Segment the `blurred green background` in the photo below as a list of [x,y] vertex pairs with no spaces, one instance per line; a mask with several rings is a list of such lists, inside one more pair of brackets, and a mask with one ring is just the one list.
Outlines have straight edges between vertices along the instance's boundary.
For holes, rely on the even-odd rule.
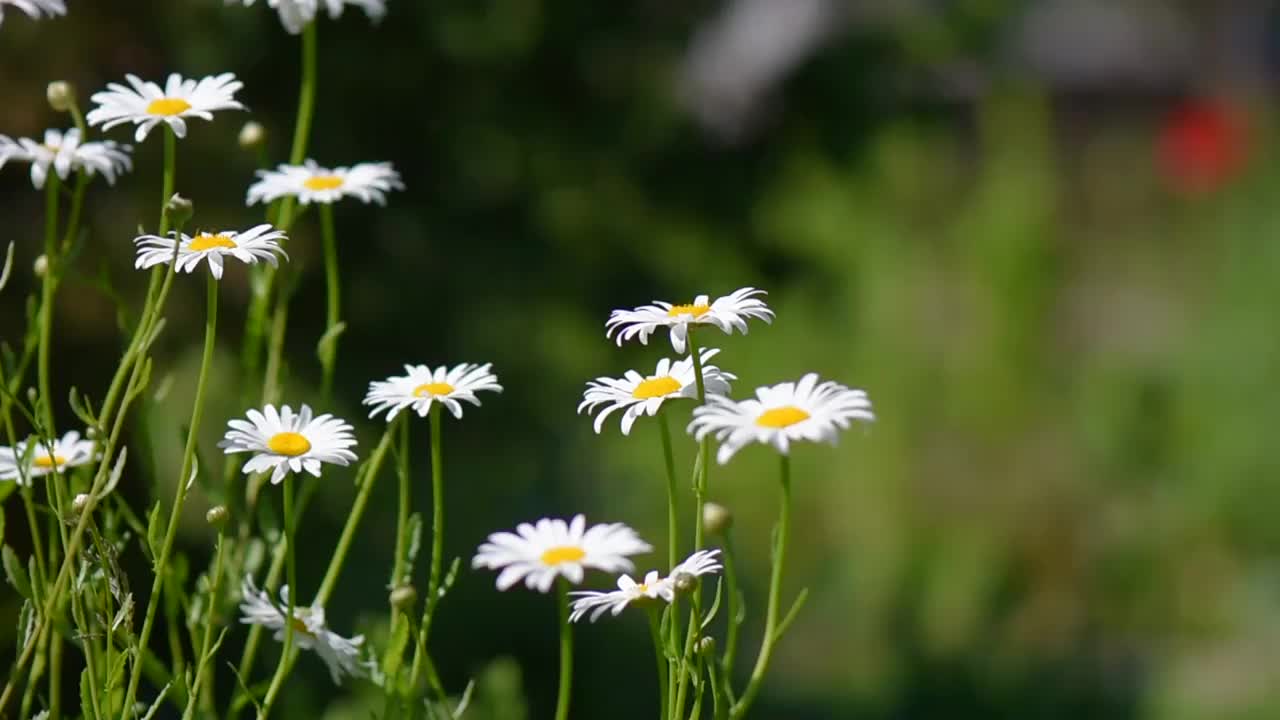
[[[608,4],[541,0],[391,0],[388,18],[374,28],[356,8],[320,27],[320,92],[310,155],[324,165],[392,160],[408,185],[384,210],[348,201],[336,209],[346,302],[336,413],[355,420],[366,454],[382,430],[359,407],[368,382],[398,372],[404,363],[492,362],[507,391],[445,427],[449,554],[468,558],[487,533],[547,514],[629,522],[655,543],[664,536],[663,478],[655,426],[642,422],[624,439],[613,422],[599,438],[574,410],[586,379],[651,368],[669,345],[614,347],[602,334],[610,308],[766,287],[778,321],[716,343],[721,366],[741,376],[734,395],[813,371],[869,391],[880,420],[844,435],[838,448],[803,446],[794,451],[797,512],[787,594],[810,587],[810,602],[782,645],[755,718],[1273,718],[1280,715],[1280,543],[1276,382],[1280,366],[1280,178],[1270,155],[1278,12],[1273,2],[699,0]],[[297,93],[298,45],[265,7],[225,7],[215,0],[70,0],[68,17],[36,23],[11,10],[0,32],[0,133],[31,136],[68,123],[43,103],[45,83],[65,78],[87,95],[124,75],[237,73],[251,114],[221,113],[212,124],[196,120],[179,148],[177,190],[195,200],[200,228],[248,227],[262,216],[242,203],[258,160],[235,146],[244,119],[267,125],[271,163],[285,159]],[[119,351],[115,301],[136,310],[144,279],[131,264],[134,230],[155,223],[161,148],[155,135],[136,149],[136,170],[111,189],[99,182],[89,196],[90,239],[59,299],[55,384],[101,394]],[[550,597],[494,590],[492,573],[465,572],[440,610],[433,650],[450,689],[487,677],[479,718],[523,717],[514,695],[527,696],[529,718],[549,717],[554,697],[555,631]],[[574,717],[649,718],[657,697],[644,618],[629,615],[581,628]],[[711,474],[712,497],[733,509],[749,601],[742,668],[753,660],[762,620],[776,488],[771,450],[753,447]],[[176,465],[199,355],[203,282],[179,279],[159,360],[165,377],[133,439],[160,469]],[[336,631],[385,638],[386,582],[394,540],[394,483],[384,478],[328,616]],[[292,233],[291,261],[307,267],[290,315],[287,402],[315,401],[324,301],[316,217],[308,213]],[[0,303],[0,338],[17,343],[42,225],[41,201],[18,165],[0,171],[0,240],[17,242],[17,276]],[[207,448],[240,408],[236,356],[248,296],[247,273],[233,268],[224,281],[218,392],[206,414]],[[328,471],[306,519],[300,585],[317,584],[353,493],[349,472]],[[378,694],[365,682],[333,690],[321,662],[302,659],[283,716],[363,717]],[[197,564],[210,554],[205,501],[193,500],[182,544]],[[427,457],[416,453],[417,510],[429,511]],[[141,470],[125,490],[144,504],[156,489]],[[681,441],[677,461],[690,463],[693,443]],[[415,424],[414,441],[425,450],[426,423]],[[13,592],[0,605],[16,616]]]

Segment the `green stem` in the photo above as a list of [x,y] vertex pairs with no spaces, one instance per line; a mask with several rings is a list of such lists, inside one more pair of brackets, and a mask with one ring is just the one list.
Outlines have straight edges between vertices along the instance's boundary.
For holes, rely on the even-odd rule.
[[733,695],[732,686],[732,676],[736,657],[740,626],[740,595],[735,557],[731,535],[727,529],[723,535],[723,545],[721,557],[724,563],[727,598],[727,617],[726,640],[722,660],[722,679],[725,696],[732,702]]
[[[218,282],[210,273],[207,279],[207,290],[206,294],[207,312],[204,343],[200,370],[180,472],[176,480],[175,498],[169,519],[164,540],[154,566],[155,575],[142,629],[138,641],[139,653],[145,652],[153,629],[156,611],[162,592],[170,555],[178,529],[190,479],[194,467],[195,451],[202,419],[205,397],[212,364],[216,333],[218,301]],[[136,657],[127,690],[121,718],[127,720],[132,713],[143,664],[140,657]]]
[[[411,507],[411,479],[409,469],[409,422],[401,422],[399,430],[399,444],[397,470],[399,485],[399,498],[397,520],[396,545],[390,584],[393,589],[406,582],[411,572],[406,573],[407,555],[409,544],[409,519]],[[393,607],[392,614],[393,622],[396,611]]]
[[209,658],[208,657],[215,621],[219,587],[222,571],[222,564],[224,544],[222,531],[218,533],[215,560],[207,607],[202,641],[196,661],[197,668],[191,691],[183,715],[183,720],[191,720],[194,714],[197,701],[202,695],[201,691]]
[[56,436],[53,412],[53,396],[51,392],[50,367],[51,341],[54,307],[54,296],[56,292],[59,261],[57,250],[57,219],[59,200],[59,183],[56,173],[51,173],[46,180],[45,227],[45,246],[46,268],[43,278],[37,367],[43,437],[53,440]]
[[283,488],[286,550],[286,570],[288,590],[286,601],[286,620],[283,647],[277,667],[265,697],[258,718],[264,720],[268,717],[290,669],[294,646],[295,624],[295,603],[299,591],[296,576],[296,543],[297,539],[295,521],[293,510],[294,503],[293,472],[285,475]]
[[[695,498],[695,528],[694,551],[702,550],[705,544],[704,511],[708,482],[710,437],[706,436],[699,443],[698,452],[695,462],[694,494]],[[675,693],[677,701],[672,717],[682,715],[684,708],[683,704],[690,675],[687,665],[698,630],[696,618],[700,608],[701,596],[701,585],[693,590],[691,598],[691,613],[686,635],[684,650],[678,661],[679,681],[673,681],[677,686]],[[690,325],[687,334],[688,349],[692,360],[699,405],[706,403],[706,393],[701,354],[696,338],[696,326]],[[678,625],[673,616],[672,628],[673,638],[678,637]]]
[[444,518],[444,487],[441,434],[442,428],[442,405],[437,402],[432,405],[430,412],[430,436],[432,479],[432,552],[428,587],[422,631],[422,642],[425,647],[428,640],[435,609],[440,599],[443,552]]
[[658,411],[658,422],[662,444],[667,484],[668,524],[668,569],[675,568],[679,557],[678,544],[679,535],[677,505],[677,484],[669,425],[665,406]]
[[64,232],[59,256],[65,257],[71,248],[78,230],[82,214],[85,192],[90,182],[89,176],[80,173],[77,177],[76,187],[73,193],[71,207],[65,232]]
[[340,280],[332,204],[321,203],[320,211],[326,282],[327,300],[326,328],[320,352],[320,357],[322,368],[322,395],[326,400],[330,398],[338,348],[338,334],[337,327],[340,321]]
[[572,682],[573,661],[572,654],[573,650],[572,629],[569,618],[568,582],[562,577],[556,580],[556,600],[558,607],[560,643],[560,655],[559,684],[555,720],[567,720],[569,711]]
[[660,611],[652,607],[648,612],[650,632],[653,644],[657,669],[657,675],[660,693],[659,720],[666,720],[669,699],[668,694],[668,679],[667,675],[668,667],[661,630]]
[[781,455],[780,484],[781,488],[780,509],[773,566],[770,581],[765,629],[760,651],[750,678],[741,698],[732,708],[731,717],[735,719],[744,717],[758,693],[769,664],[778,635],[778,630],[781,590],[790,524],[791,505],[789,456]]

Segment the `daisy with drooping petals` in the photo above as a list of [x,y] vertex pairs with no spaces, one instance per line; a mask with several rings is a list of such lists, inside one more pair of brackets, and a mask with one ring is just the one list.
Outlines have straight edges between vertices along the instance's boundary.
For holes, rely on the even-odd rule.
[[319,478],[322,462],[346,466],[357,458],[349,448],[357,444],[351,425],[329,414],[314,417],[310,407],[304,403],[297,414],[286,404],[278,411],[270,403],[260,411],[251,408],[247,413],[248,420],[234,419],[228,421],[229,429],[218,445],[227,454],[250,452],[256,453],[243,467],[244,474],[251,474],[273,469],[271,482],[278,485],[288,472],[299,473],[305,471]]
[[[601,377],[589,383],[577,412],[592,412],[601,405],[606,406],[596,417],[593,429],[600,434],[605,419],[616,410],[623,409],[621,428],[623,434],[627,435],[636,419],[645,415],[654,416],[666,400],[685,398],[697,398],[697,386],[694,367],[691,356],[674,362],[664,358],[659,361],[653,375],[643,376],[632,369],[622,378]],[[719,349],[703,348],[700,353],[705,393],[721,395],[729,392],[729,382],[737,377],[706,363],[718,353]]]
[[573,584],[581,583],[586,567],[612,572],[631,571],[634,566],[626,556],[648,552],[652,549],[634,530],[621,523],[600,524],[587,529],[585,517],[579,514],[568,523],[561,519],[541,519],[534,525],[523,523],[518,526],[515,533],[500,532],[489,535],[488,542],[481,545],[471,565],[476,568],[501,569],[496,585],[499,590],[505,591],[523,579],[526,587],[547,593],[557,577],[563,577]]
[[675,596],[675,579],[682,574],[697,577],[722,570],[722,565],[715,559],[720,550],[699,550],[674,568],[667,578],[661,578],[657,571],[649,571],[642,582],[638,583],[625,573],[617,581],[618,590],[609,592],[583,591],[569,593],[579,598],[573,601],[570,622],[576,622],[590,612],[593,623],[608,610],[615,617],[633,602],[661,600],[671,604]]
[[3,23],[5,5],[11,5],[22,11],[31,18],[37,20],[46,15],[50,17],[66,15],[66,8],[63,0],[0,0],[0,23]]
[[130,156],[131,146],[119,144],[113,141],[90,142],[82,143],[80,129],[72,128],[64,133],[57,130],[46,130],[43,143],[27,138],[13,139],[0,134],[0,167],[10,160],[29,162],[31,166],[31,178],[33,186],[37,189],[43,188],[51,166],[61,180],[66,180],[73,170],[82,172],[91,177],[99,172],[113,185],[117,175],[133,168]]
[[747,334],[747,319],[755,318],[770,323],[775,315],[758,296],[765,295],[765,291],[747,287],[711,302],[708,295],[698,295],[691,304],[675,305],[662,301],[628,310],[614,310],[606,324],[606,338],[617,332],[616,342],[621,345],[624,340],[638,339],[642,344],[646,344],[650,335],[659,328],[669,328],[671,344],[677,353],[685,353],[687,335],[692,325],[713,325],[729,335],[735,330]]
[[788,454],[791,441],[799,440],[836,442],[839,429],[847,429],[853,420],[871,421],[875,420],[866,391],[851,389],[833,381],[820,382],[817,374],[809,373],[798,382],[787,382],[757,389],[755,398],[737,402],[722,396],[708,396],[707,404],[694,409],[693,420],[687,429],[699,440],[712,433],[721,444],[716,458],[723,465],[741,448],[751,442],[770,444],[783,454]]
[[[48,444],[35,439],[20,442],[14,447],[0,447],[0,481],[17,481],[21,483],[26,479],[46,475],[52,472],[62,473],[65,468],[87,464],[94,459],[94,443],[90,440],[82,440],[79,432],[71,431],[52,442],[52,453]],[[26,457],[31,444],[30,457]]]
[[[375,22],[380,20],[386,13],[385,0],[268,0],[266,5],[279,11],[282,24],[290,34],[300,34],[314,18],[322,4],[327,8],[331,18],[336,19],[340,17],[345,6],[352,5],[360,7]],[[228,5],[239,1],[246,7],[254,5],[256,0],[226,0]]]
[[421,417],[426,417],[434,403],[439,403],[448,409],[455,418],[462,419],[463,409],[460,400],[479,406],[480,402],[475,393],[483,390],[499,392],[503,389],[492,372],[490,363],[476,364],[463,363],[450,368],[443,366],[433,369],[423,365],[404,365],[407,375],[391,377],[384,381],[373,381],[363,403],[374,406],[370,414],[371,418],[386,410],[388,423],[403,409],[412,408]]
[[351,167],[324,168],[311,160],[306,160],[303,166],[282,164],[275,170],[258,170],[260,180],[249,187],[246,204],[269,203],[286,196],[296,196],[301,204],[320,203],[331,204],[345,197],[355,197],[367,204],[373,202],[385,206],[387,192],[404,188],[398,173],[389,162],[373,163],[361,163]]
[[104,131],[127,122],[138,126],[135,136],[136,142],[142,142],[153,128],[160,123],[166,123],[178,138],[185,138],[187,130],[185,118],[197,117],[212,121],[214,111],[246,108],[233,97],[244,85],[231,72],[198,80],[186,79],[175,73],[169,76],[163,89],[154,82],[145,82],[132,74],[125,76],[131,88],[115,83],[110,83],[107,90],[96,93],[90,99],[99,105],[87,114],[86,119],[90,126],[102,124]]
[[246,576],[242,584],[240,609],[243,614],[241,623],[258,625],[275,631],[274,640],[284,641],[286,622],[292,625],[296,646],[304,650],[314,650],[327,665],[334,684],[341,685],[343,676],[364,677],[368,668],[359,658],[365,637],[358,635],[348,639],[328,629],[324,609],[318,606],[307,607],[294,606],[292,621],[287,621],[289,589],[287,585],[280,587],[280,605],[273,603],[268,593],[257,588],[251,577]]
[[278,266],[277,253],[287,259],[287,255],[278,242],[285,238],[285,234],[268,224],[261,224],[243,232],[225,231],[214,233],[202,232],[193,237],[185,234],[169,233],[175,237],[166,238],[153,235],[140,236],[133,241],[138,245],[135,267],[141,269],[169,263],[174,260],[174,245],[178,243],[176,269],[188,273],[194,272],[201,261],[207,260],[210,271],[216,280],[222,278],[224,257],[229,256],[248,264],[254,264],[259,260],[266,261],[274,267]]

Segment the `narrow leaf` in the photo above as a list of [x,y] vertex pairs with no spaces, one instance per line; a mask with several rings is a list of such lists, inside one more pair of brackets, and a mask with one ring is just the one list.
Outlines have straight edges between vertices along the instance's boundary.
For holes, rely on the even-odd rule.
[[28,575],[16,553],[10,546],[5,545],[2,550],[3,564],[8,582],[15,588],[20,595],[29,600],[33,597]]

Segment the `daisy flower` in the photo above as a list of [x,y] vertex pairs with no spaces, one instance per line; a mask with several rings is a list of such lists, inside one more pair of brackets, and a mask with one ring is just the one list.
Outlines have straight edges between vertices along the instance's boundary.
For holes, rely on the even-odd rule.
[[755,398],[739,402],[720,396],[708,396],[706,405],[695,408],[688,430],[699,440],[712,433],[721,444],[716,458],[723,465],[741,448],[751,442],[771,444],[782,454],[788,454],[791,441],[802,440],[836,442],[838,429],[847,429],[853,420],[873,421],[874,417],[867,394],[832,381],[819,382],[818,376],[811,372],[800,380],[757,389]]
[[443,366],[433,369],[423,365],[404,365],[407,375],[391,377],[384,381],[373,381],[363,403],[374,406],[370,414],[371,418],[386,410],[388,423],[403,409],[412,408],[421,417],[427,416],[433,404],[437,402],[445,406],[456,418],[461,419],[463,411],[460,401],[465,401],[477,406],[481,404],[475,393],[482,390],[502,392],[503,388],[498,383],[489,363],[483,365],[464,363],[450,368]]
[[[46,475],[51,472],[62,472],[64,468],[80,466],[92,462],[94,454],[94,443],[90,440],[82,440],[79,432],[71,431],[53,442],[52,454],[47,443],[32,439],[18,443],[15,447],[0,447],[0,480],[22,482],[23,478],[31,478]],[[34,443],[30,457],[26,457],[30,443]],[[25,458],[26,466],[20,468]]]
[[131,88],[115,83],[110,83],[107,90],[96,93],[90,99],[99,105],[87,114],[86,119],[90,126],[103,125],[104,131],[124,123],[132,123],[138,126],[135,136],[136,142],[142,142],[153,128],[161,122],[167,123],[178,138],[185,138],[187,131],[185,118],[197,117],[212,121],[214,111],[234,109],[243,110],[244,106],[234,99],[234,94],[244,86],[231,72],[198,80],[186,79],[175,73],[169,76],[163,88],[152,82],[145,82],[131,74],[125,76]]
[[626,556],[648,552],[652,549],[634,530],[621,523],[602,524],[586,529],[584,516],[579,514],[568,523],[561,519],[542,518],[534,525],[523,523],[518,526],[515,533],[500,532],[489,535],[488,542],[481,545],[472,563],[474,568],[501,569],[496,585],[499,590],[505,591],[523,579],[528,588],[547,593],[558,575],[575,584],[582,582],[585,567],[611,572],[630,571],[634,567]]
[[117,175],[133,168],[130,156],[131,146],[119,144],[113,141],[91,142],[82,143],[79,129],[73,128],[64,133],[57,130],[47,130],[42,143],[25,137],[14,139],[0,134],[0,167],[10,160],[29,162],[31,166],[31,180],[36,189],[43,189],[50,167],[54,169],[60,179],[65,180],[73,170],[85,172],[88,177],[100,173],[113,185]]
[[329,414],[314,417],[310,407],[304,403],[297,414],[286,404],[278,411],[270,403],[260,411],[251,408],[247,413],[249,421],[234,419],[228,421],[229,429],[218,445],[227,454],[250,452],[256,453],[244,466],[244,474],[250,474],[274,468],[271,480],[273,484],[279,484],[288,472],[299,473],[303,470],[319,478],[322,462],[346,466],[357,457],[349,448],[357,444],[350,424]]
[[631,603],[660,600],[671,603],[675,596],[675,578],[682,573],[696,577],[721,570],[722,566],[715,558],[720,550],[702,550],[695,553],[674,568],[668,577],[662,579],[657,571],[651,571],[646,574],[643,581],[638,583],[628,575],[622,575],[617,582],[617,590],[608,592],[582,591],[569,593],[578,597],[571,605],[570,622],[575,622],[590,613],[590,619],[593,623],[607,611],[616,617]]
[[351,167],[326,168],[309,159],[302,166],[282,164],[275,170],[258,170],[257,174],[260,180],[249,187],[246,204],[269,203],[286,196],[296,196],[301,204],[307,205],[313,202],[331,204],[345,197],[355,197],[366,203],[374,202],[385,206],[385,193],[404,188],[399,175],[390,162],[372,163],[361,163]]
[[223,231],[215,233],[201,232],[194,237],[184,234],[170,233],[173,237],[168,238],[152,235],[143,235],[134,240],[138,247],[135,267],[141,269],[169,263],[174,259],[175,242],[178,246],[176,269],[188,273],[194,272],[201,261],[207,260],[210,271],[217,280],[222,278],[224,257],[229,256],[248,264],[254,264],[259,260],[264,260],[274,267],[278,265],[277,254],[288,257],[279,244],[286,234],[268,224],[261,224],[243,232]]
[[755,318],[770,323],[775,315],[758,296],[766,294],[765,291],[747,287],[711,302],[708,295],[698,295],[691,304],[673,304],[661,301],[629,310],[614,310],[606,324],[606,337],[612,337],[616,331],[619,346],[625,340],[638,338],[642,344],[647,344],[649,336],[657,329],[663,327],[669,328],[672,346],[677,353],[684,353],[689,326],[700,324],[713,325],[730,335],[735,329],[746,335],[748,319]]
[[334,683],[340,685],[344,675],[363,677],[366,673],[366,665],[359,660],[364,638],[361,634],[349,639],[327,629],[324,608],[317,606],[306,607],[294,606],[292,619],[287,621],[289,589],[287,585],[280,587],[280,604],[273,603],[269,594],[256,588],[251,577],[246,576],[242,584],[240,609],[243,614],[241,623],[258,625],[275,631],[274,640],[284,641],[286,622],[293,626],[294,643],[301,649],[315,651],[327,665]]
[[0,23],[3,22],[5,5],[12,5],[26,14],[33,19],[41,19],[43,15],[54,16],[66,15],[66,8],[63,0],[0,0]]
[[[267,0],[268,7],[274,8],[279,12],[282,23],[290,34],[299,34],[313,20],[321,5],[327,8],[331,18],[339,18],[346,4],[361,7],[372,20],[379,21],[385,14],[385,0]],[[239,0],[245,8],[254,4],[257,0]],[[238,0],[226,0],[227,4],[235,4]]]
[[[636,419],[644,415],[654,416],[667,399],[697,398],[697,386],[692,356],[673,362],[666,358],[660,359],[653,375],[643,376],[632,369],[622,378],[601,377],[589,382],[577,412],[592,412],[601,405],[606,406],[596,417],[593,428],[599,434],[606,418],[616,410],[622,409],[621,429],[623,434],[627,435]],[[729,392],[729,382],[737,377],[706,363],[718,353],[719,349],[703,348],[700,353],[705,393],[721,395]]]

